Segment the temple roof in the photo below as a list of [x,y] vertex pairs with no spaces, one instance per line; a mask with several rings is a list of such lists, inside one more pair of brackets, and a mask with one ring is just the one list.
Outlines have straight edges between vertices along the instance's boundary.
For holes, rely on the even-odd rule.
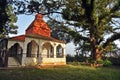
[[20,35],[18,36],[17,36],[9,38],[10,40],[21,41],[25,41],[25,35]]
[[26,30],[26,33],[23,35],[21,35],[9,38],[10,40],[21,41],[25,41],[25,37],[29,37],[42,39],[52,41],[63,43],[65,43],[63,41],[59,40],[56,39],[51,37],[50,34],[50,29],[46,23],[44,22],[43,17],[41,14],[37,14],[35,17],[34,21],[32,22]]
[[46,23],[44,22],[43,17],[41,14],[38,14],[36,15],[34,20],[26,30],[26,34],[36,34],[50,37],[50,29]]
[[9,38],[10,40],[21,41],[25,41],[25,37],[37,38],[40,39],[52,41],[57,42],[64,43],[64,41],[58,40],[54,38],[40,35],[36,34],[27,34],[25,35],[21,35]]

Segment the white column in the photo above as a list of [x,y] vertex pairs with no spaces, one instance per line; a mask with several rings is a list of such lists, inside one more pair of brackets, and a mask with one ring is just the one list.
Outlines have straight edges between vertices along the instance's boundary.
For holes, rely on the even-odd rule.
[[22,61],[21,65],[24,66],[25,66],[25,63],[26,53],[23,53],[22,56]]
[[63,58],[67,57],[65,55],[66,50],[65,52],[65,50],[67,49],[63,48]]
[[42,51],[41,47],[42,49],[41,42],[39,39],[39,43],[38,46],[39,44],[38,56],[38,64],[42,63],[41,62],[41,49]]
[[38,54],[38,58],[42,57],[41,56],[41,46],[39,42]]
[[25,41],[23,44],[23,48],[22,61],[22,66],[25,66],[25,61],[27,53],[27,43]]
[[49,53],[49,57],[47,58],[50,58],[50,47],[48,51]]
[[54,46],[54,58],[56,58],[56,46]]
[[25,66],[25,64],[26,52],[25,48],[23,48],[22,60],[22,66]]
[[25,58],[27,55],[27,47],[28,43],[25,42],[23,48],[23,52]]

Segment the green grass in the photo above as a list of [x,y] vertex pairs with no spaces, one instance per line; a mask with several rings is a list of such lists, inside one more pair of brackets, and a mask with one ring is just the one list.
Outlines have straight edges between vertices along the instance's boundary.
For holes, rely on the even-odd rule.
[[120,68],[112,67],[104,67],[96,68],[84,66],[79,66],[67,65],[67,66],[55,68],[40,69],[30,68],[22,68],[12,69],[0,70],[0,80],[120,80]]

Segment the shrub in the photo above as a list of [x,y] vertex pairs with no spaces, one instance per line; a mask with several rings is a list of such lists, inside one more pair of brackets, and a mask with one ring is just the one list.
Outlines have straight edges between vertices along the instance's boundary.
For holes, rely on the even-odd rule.
[[67,62],[67,64],[74,65],[74,66],[81,65],[81,63],[79,62]]
[[104,61],[102,60],[97,60],[96,63],[99,64],[104,64]]
[[74,56],[67,54],[66,59],[67,62],[71,62],[75,61],[75,60]]
[[105,61],[104,59],[103,66],[108,66],[112,65],[112,62],[106,59]]

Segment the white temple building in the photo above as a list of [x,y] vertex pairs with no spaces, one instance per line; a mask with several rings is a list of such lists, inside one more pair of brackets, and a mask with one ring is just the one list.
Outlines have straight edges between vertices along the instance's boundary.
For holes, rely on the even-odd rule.
[[34,20],[26,30],[26,33],[23,35],[21,35],[9,38],[10,39],[1,39],[0,42],[0,65],[6,66],[9,67],[13,67],[28,66],[45,65],[64,65],[66,64],[65,49],[66,45],[65,42],[61,41],[51,37],[50,30],[50,29],[46,23],[44,22],[43,17],[41,14],[37,14]]

